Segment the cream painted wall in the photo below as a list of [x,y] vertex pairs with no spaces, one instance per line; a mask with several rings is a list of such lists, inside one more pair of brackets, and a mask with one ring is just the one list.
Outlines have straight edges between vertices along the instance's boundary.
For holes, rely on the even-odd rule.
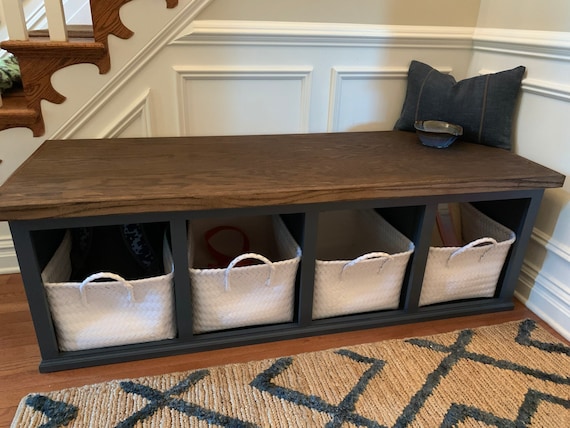
[[231,0],[214,0],[202,13],[197,19],[210,20],[231,20],[313,22],[330,22],[395,25],[461,26],[474,27],[477,22],[480,0],[435,0],[431,1],[419,0],[309,0],[243,0],[239,1]]
[[477,26],[481,28],[497,28],[564,32],[570,32],[570,1],[566,0],[481,0],[480,12]]

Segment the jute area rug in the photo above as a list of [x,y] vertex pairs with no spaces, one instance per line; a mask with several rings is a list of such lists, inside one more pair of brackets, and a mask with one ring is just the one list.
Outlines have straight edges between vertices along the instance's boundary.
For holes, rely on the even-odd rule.
[[387,341],[288,357],[129,380],[121,380],[45,393],[35,393],[23,398],[14,420],[13,427],[288,427],[478,427],[570,427],[570,348],[562,344],[529,319],[490,327],[470,329],[427,337]]

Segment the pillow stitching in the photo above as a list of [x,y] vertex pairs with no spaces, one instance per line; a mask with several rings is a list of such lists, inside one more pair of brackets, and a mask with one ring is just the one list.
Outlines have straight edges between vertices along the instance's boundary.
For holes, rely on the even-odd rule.
[[417,121],[418,119],[419,107],[424,87],[431,74],[436,70],[432,69],[431,69],[426,76],[423,81],[418,95],[418,100],[416,106],[415,115],[415,119],[413,120]]
[[482,133],[484,124],[485,112],[486,112],[487,100],[488,90],[490,75],[487,75],[485,81],[485,87],[483,95],[482,107],[480,123],[478,138],[478,143],[481,143]]

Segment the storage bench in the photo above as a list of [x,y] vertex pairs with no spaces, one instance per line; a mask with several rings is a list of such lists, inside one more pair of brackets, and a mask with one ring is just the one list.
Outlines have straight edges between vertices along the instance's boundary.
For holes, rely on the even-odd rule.
[[[329,333],[511,309],[514,290],[544,189],[563,186],[563,175],[507,151],[459,141],[444,151],[422,146],[413,132],[387,131],[379,132],[246,136],[47,141],[0,187],[0,219],[9,221],[42,358],[39,369],[44,372]],[[41,273],[68,228],[166,222],[173,256],[176,338],[75,351],[60,351]],[[196,333],[193,327],[191,282],[188,258],[188,224],[198,219],[225,219],[252,216],[279,216],[300,247],[302,256],[295,281],[292,321]],[[374,210],[412,243],[414,250],[405,269],[398,303],[385,309],[313,319],[313,301],[320,213],[341,210]],[[514,232],[517,238],[509,249],[492,297],[447,301],[423,306],[419,304],[424,275],[438,203],[469,202],[480,212]]]

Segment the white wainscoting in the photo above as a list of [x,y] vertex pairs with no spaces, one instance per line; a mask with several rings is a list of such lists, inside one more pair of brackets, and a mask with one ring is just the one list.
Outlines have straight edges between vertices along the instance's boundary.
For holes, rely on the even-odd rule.
[[[570,148],[567,137],[567,125],[570,114],[570,88],[567,77],[570,73],[570,33],[492,29],[477,29],[474,35],[474,52],[471,70],[497,71],[520,65],[526,66],[527,73],[522,86],[521,102],[517,113],[515,131],[516,141],[514,149],[518,154],[570,176]],[[566,179],[565,188],[546,191],[525,259],[515,295],[565,337],[570,339],[570,231],[570,189],[570,180]]]
[[[407,70],[412,59],[424,60],[447,72],[453,71],[463,78],[471,57],[473,28],[454,28],[311,23],[220,21],[194,21],[169,43],[177,58],[184,58],[188,64],[176,64],[177,82],[176,96],[179,100],[178,116],[181,135],[350,131],[391,129],[399,116],[406,88]],[[284,72],[288,73],[285,78],[278,76]]]

